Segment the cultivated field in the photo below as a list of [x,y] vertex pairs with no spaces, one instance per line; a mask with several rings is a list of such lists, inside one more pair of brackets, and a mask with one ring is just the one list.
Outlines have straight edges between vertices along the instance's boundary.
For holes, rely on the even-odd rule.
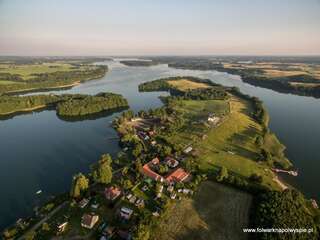
[[51,63],[29,64],[20,64],[22,65],[14,64],[5,64],[1,63],[0,66],[0,73],[4,73],[17,74],[21,76],[26,81],[31,78],[34,77],[33,74],[47,73],[51,73],[60,71],[62,72],[78,70],[85,70],[89,67],[82,66],[80,67],[76,67],[68,63],[56,62],[55,63]]
[[268,62],[266,63],[262,62],[245,64],[243,63],[231,63],[225,62],[223,64],[224,68],[235,69],[255,69],[263,71],[262,75],[266,77],[273,78],[286,77],[306,75],[313,77],[316,79],[320,80],[320,66],[315,64],[293,63]]
[[252,199],[251,195],[239,191],[220,184],[208,181],[203,183],[193,199],[184,199],[172,205],[168,213],[161,221],[154,233],[153,239],[162,240],[191,240],[195,239],[200,240],[208,240],[212,239],[217,240],[223,240],[227,239],[238,240],[247,239],[247,235],[242,232],[242,229],[248,226],[249,212]]
[[182,79],[180,80],[172,80],[168,81],[169,84],[183,91],[188,90],[200,88],[208,88],[209,86],[205,83],[203,83],[191,81],[187,79]]

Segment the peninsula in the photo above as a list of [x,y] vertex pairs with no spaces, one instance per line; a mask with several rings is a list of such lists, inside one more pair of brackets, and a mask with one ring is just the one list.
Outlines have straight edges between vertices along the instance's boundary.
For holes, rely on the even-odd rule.
[[312,96],[318,98],[320,97],[320,64],[316,58],[314,62],[300,58],[293,62],[290,58],[285,58],[275,57],[271,59],[260,57],[259,58],[251,57],[240,59],[232,57],[223,57],[225,58],[193,60],[194,59],[165,60],[169,62],[169,67],[182,69],[201,70],[215,70],[221,72],[226,72],[232,74],[239,75],[243,81],[253,85],[268,88],[280,92],[287,93],[291,93],[299,95]]
[[[114,120],[113,124],[119,135],[119,143],[123,150],[113,160],[108,154],[101,156],[98,162],[92,165],[88,175],[80,173],[73,176],[70,193],[49,202],[39,210],[41,214],[7,229],[4,233],[5,238],[17,236],[49,239],[55,235],[58,239],[78,237],[89,239],[169,239],[206,239],[214,235],[222,239],[226,237],[246,239],[247,235],[241,229],[251,227],[306,227],[313,230],[312,234],[302,232],[300,236],[315,240],[319,236],[317,219],[320,213],[300,192],[281,182],[272,168],[290,169],[292,165],[284,155],[284,147],[268,128],[268,115],[261,102],[256,98],[242,94],[238,89],[215,84],[208,80],[185,76],[160,79],[144,83],[139,86],[139,91],[170,91],[170,96],[162,98],[164,105],[159,108],[135,113],[130,110],[125,112]],[[256,239],[261,239],[268,236],[262,233]],[[41,218],[43,214],[50,217]]]

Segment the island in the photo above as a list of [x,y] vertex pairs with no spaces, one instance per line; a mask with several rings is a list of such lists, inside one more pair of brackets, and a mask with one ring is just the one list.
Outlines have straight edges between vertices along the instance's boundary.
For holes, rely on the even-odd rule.
[[[103,154],[97,162],[91,165],[88,174],[78,173],[72,177],[70,192],[57,197],[38,209],[34,216],[21,220],[3,232],[4,239],[16,238],[21,239],[71,239],[75,237],[83,239],[137,239],[141,240],[188,239],[209,239],[215,237],[221,239],[245,239],[249,236],[243,229],[258,228],[304,228],[309,230],[298,234],[303,239],[319,239],[320,213],[315,202],[307,199],[300,192],[278,178],[276,169],[292,169],[292,165],[283,153],[285,148],[268,128],[269,117],[260,100],[243,94],[235,87],[224,87],[207,80],[185,76],[159,79],[139,85],[139,91],[169,91],[171,96],[161,97],[164,106],[136,113],[130,110],[124,112],[113,120],[113,125],[119,136],[119,144],[122,150],[113,158],[108,154]],[[297,239],[295,234],[284,233],[280,235],[271,235],[263,231],[262,233],[251,233],[254,239]]]
[[303,58],[299,58],[293,61],[291,58],[285,58],[275,57],[270,59],[261,57],[254,58],[254,57],[242,59],[232,58],[233,57],[227,58],[226,58],[210,60],[210,59],[195,60],[191,59],[182,59],[174,61],[169,61],[169,67],[182,69],[203,70],[215,70],[221,72],[226,72],[232,74],[239,75],[243,81],[253,85],[272,89],[284,93],[291,93],[306,96],[320,97],[320,65],[317,59],[310,62]]
[[119,62],[127,66],[136,67],[146,67],[158,65],[159,63],[155,61],[149,60],[123,60]]
[[[99,60],[95,58],[23,58],[14,58],[0,59],[0,94],[10,94],[50,90],[61,89],[66,89],[78,85],[82,82],[90,80],[102,78],[108,70],[107,65],[95,65],[91,63]],[[101,61],[105,59],[100,59]]]
[[127,100],[118,94],[104,92],[94,95],[94,96],[82,94],[67,94],[57,95],[53,94],[45,95],[17,96],[5,96],[7,95],[0,96],[0,118],[8,118],[19,114],[37,110],[50,109],[55,109],[59,117],[66,118],[75,118],[84,117],[107,111],[112,111],[127,108],[128,104]]

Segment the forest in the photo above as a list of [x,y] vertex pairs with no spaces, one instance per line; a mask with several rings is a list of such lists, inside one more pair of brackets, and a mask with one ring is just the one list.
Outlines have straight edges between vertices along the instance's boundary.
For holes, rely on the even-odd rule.
[[4,116],[17,113],[35,110],[36,109],[47,108],[49,107],[56,108],[57,114],[60,116],[82,116],[97,113],[104,111],[111,110],[128,106],[127,100],[118,94],[108,93],[100,93],[93,96],[81,94],[46,95],[18,96],[7,96],[5,95],[0,97],[0,115]]
[[135,60],[123,60],[125,61],[121,61],[119,62],[127,66],[141,66],[145,67],[152,66],[159,64],[159,63],[155,61],[151,61]]
[[293,190],[286,190],[282,192],[276,191],[270,191],[260,194],[256,199],[254,204],[255,208],[252,212],[252,221],[253,227],[268,229],[272,228],[285,229],[289,228],[294,229],[302,229],[313,230],[311,232],[291,234],[293,233],[284,233],[280,234],[274,233],[259,233],[258,235],[260,239],[283,239],[287,240],[296,239],[317,239],[319,228],[320,218],[319,214],[314,216],[310,211],[309,203],[299,191],[291,189]]
[[128,106],[128,101],[120,95],[112,93],[100,93],[94,96],[86,95],[79,95],[73,96],[65,101],[59,102],[57,105],[57,114],[60,116],[82,116],[109,110],[126,107]]

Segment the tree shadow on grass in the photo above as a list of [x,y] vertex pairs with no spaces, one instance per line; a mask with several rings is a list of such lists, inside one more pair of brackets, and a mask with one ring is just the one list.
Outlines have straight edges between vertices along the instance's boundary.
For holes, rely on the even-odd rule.
[[244,147],[243,146],[246,142],[250,141],[254,141],[255,136],[258,134],[258,130],[252,125],[248,126],[245,130],[241,132],[235,133],[226,140],[231,144],[231,149],[223,149],[226,151],[231,151],[237,155],[254,160],[258,159],[259,155],[255,152]]

